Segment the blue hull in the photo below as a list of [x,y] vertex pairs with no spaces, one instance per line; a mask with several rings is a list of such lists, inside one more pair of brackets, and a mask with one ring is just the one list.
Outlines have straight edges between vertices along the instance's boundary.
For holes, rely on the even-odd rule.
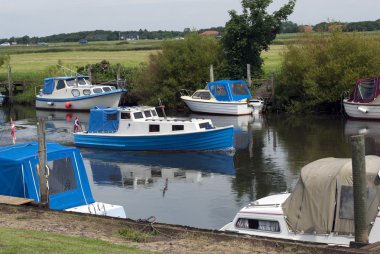
[[80,133],[74,134],[74,141],[77,146],[86,147],[106,148],[119,150],[152,151],[189,151],[212,150],[224,150],[233,148],[233,127],[228,127],[226,128],[214,129],[200,132],[171,135],[156,135],[134,136],[119,136],[107,134],[102,135],[82,134]]

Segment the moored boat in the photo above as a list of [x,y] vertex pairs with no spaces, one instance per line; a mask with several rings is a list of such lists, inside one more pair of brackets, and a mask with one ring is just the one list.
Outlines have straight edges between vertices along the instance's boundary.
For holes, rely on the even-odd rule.
[[344,99],[343,103],[345,111],[349,117],[353,118],[366,119],[371,119],[380,120],[380,87],[379,89],[380,75],[375,77],[365,78],[357,81],[355,86],[349,98]]
[[69,76],[65,77],[53,77],[44,79],[44,86],[36,96],[36,108],[41,109],[68,110],[89,110],[98,105],[109,106],[111,107],[119,105],[120,97],[126,90],[117,89],[113,86],[107,85],[93,85],[87,76]]
[[[46,148],[49,190],[49,209],[62,210],[108,216],[113,217],[126,218],[125,212],[123,207],[118,205],[113,205],[95,201],[92,195],[82,157],[78,149],[64,146],[54,143],[47,143]],[[39,178],[37,172],[37,167],[39,162],[38,153],[38,144],[34,141],[20,144],[0,147],[0,194],[13,197],[31,199],[38,203],[41,202],[41,198]]]
[[223,150],[233,149],[233,126],[219,127],[214,127],[210,119],[194,119],[163,117],[159,117],[154,107],[141,106],[139,107],[96,107],[91,110],[88,131],[74,133],[74,141],[77,146],[105,148],[122,150],[171,151]]
[[[352,164],[351,159],[324,158],[313,162],[307,165],[302,169],[300,178],[292,193],[286,193],[273,195],[254,201],[240,210],[236,215],[233,221],[224,226],[221,230],[268,237],[323,243],[346,246],[354,239]],[[367,198],[368,202],[367,217],[369,232],[369,243],[380,241],[380,213],[378,209],[380,202],[380,195],[379,170],[380,156],[366,156],[366,174],[368,194]]]
[[241,80],[219,80],[221,81],[209,82],[205,89],[201,89],[194,92],[192,95],[185,90],[181,90],[181,98],[191,111],[195,112],[212,114],[235,115],[260,114],[264,106],[264,100],[260,98],[252,98],[248,87],[245,81]]

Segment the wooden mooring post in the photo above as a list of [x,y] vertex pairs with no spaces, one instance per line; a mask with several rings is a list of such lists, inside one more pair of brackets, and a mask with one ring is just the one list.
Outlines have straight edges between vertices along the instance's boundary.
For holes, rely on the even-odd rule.
[[38,150],[39,162],[37,170],[38,174],[39,183],[41,198],[41,202],[39,203],[43,206],[45,206],[49,207],[49,201],[48,180],[48,172],[45,171],[47,170],[46,163],[47,160],[46,155],[46,150],[45,129],[45,124],[44,119],[40,118],[37,123],[38,141]]
[[252,87],[251,72],[251,68],[250,64],[247,64],[247,84],[250,89]]
[[366,175],[365,152],[365,144],[363,135],[357,135],[355,136],[351,136],[352,152],[352,165],[353,187],[354,209],[354,216],[355,238],[355,243],[350,244],[353,246],[359,246],[364,244],[368,244],[369,233],[367,219],[367,194]]
[[210,82],[214,82],[214,73],[213,66],[211,63],[210,68]]
[[8,101],[11,105],[13,102],[13,89],[12,72],[11,67],[12,66],[8,65],[8,92],[9,92],[8,97]]

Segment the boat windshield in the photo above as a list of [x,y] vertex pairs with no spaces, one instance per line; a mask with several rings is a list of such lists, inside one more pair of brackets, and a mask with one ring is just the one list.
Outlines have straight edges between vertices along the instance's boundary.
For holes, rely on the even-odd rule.
[[234,95],[248,95],[248,91],[249,90],[245,89],[245,85],[241,83],[233,83],[232,86],[232,90]]
[[[78,82],[78,85],[91,85],[88,79],[87,81],[85,78],[77,78]],[[68,79],[66,80],[66,84],[69,86],[75,86],[76,84],[76,79],[74,78],[72,79]]]
[[358,84],[356,92],[354,98],[358,100],[369,100],[375,97],[375,79],[371,79],[369,80],[364,80],[362,81]]

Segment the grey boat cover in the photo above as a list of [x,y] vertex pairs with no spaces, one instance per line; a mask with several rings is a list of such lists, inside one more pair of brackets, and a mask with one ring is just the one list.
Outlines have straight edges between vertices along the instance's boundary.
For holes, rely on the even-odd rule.
[[[352,176],[352,163],[351,159],[332,158],[325,158],[313,162],[302,168],[300,178],[293,191],[286,201],[282,205],[289,229],[296,233],[313,233],[324,234],[334,232],[341,235],[345,235],[354,234],[354,220]],[[366,159],[367,196],[368,214],[367,220],[370,231],[371,227],[371,222],[374,222],[378,213],[378,209],[380,202],[380,180],[378,174],[380,167],[380,157],[369,155]]]

